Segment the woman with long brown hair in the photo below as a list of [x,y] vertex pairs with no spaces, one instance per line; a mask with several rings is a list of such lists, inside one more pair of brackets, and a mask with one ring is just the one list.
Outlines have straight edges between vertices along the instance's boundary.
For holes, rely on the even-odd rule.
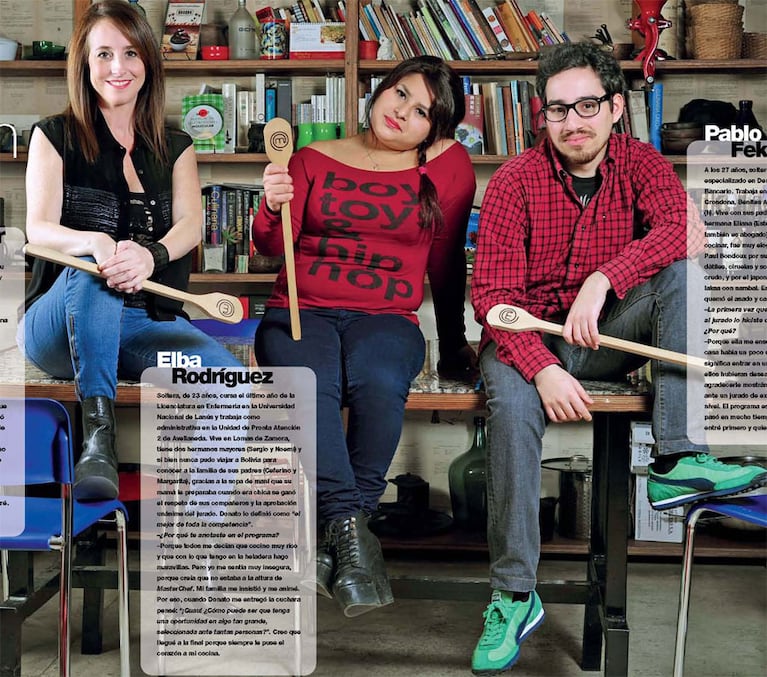
[[[367,526],[387,483],[385,477],[399,440],[409,386],[423,365],[425,345],[416,314],[424,295],[424,278],[428,272],[436,316],[442,374],[469,376],[477,358],[466,342],[463,317],[466,273],[464,246],[467,223],[475,191],[475,176],[467,152],[453,137],[465,110],[460,78],[441,60],[427,55],[402,62],[381,82],[369,100],[367,130],[352,137],[313,143],[294,154],[287,169],[270,163],[264,172],[265,197],[254,221],[253,234],[258,250],[271,255],[283,253],[279,208],[290,199],[302,340],[291,340],[285,274],[281,273],[255,338],[255,352],[260,365],[309,366],[317,377],[317,485],[318,521],[316,589],[322,594],[335,597],[347,616],[355,616],[393,601],[378,541]],[[344,427],[341,406],[349,406],[348,426]]]
[[142,284],[149,279],[184,290],[189,282],[190,254],[201,238],[200,186],[191,138],[182,132],[165,128],[165,78],[158,45],[145,18],[123,0],[105,0],[89,6],[72,34],[67,66],[69,104],[63,113],[42,120],[32,128],[26,174],[27,213],[26,226],[28,241],[97,263],[101,277],[35,259],[25,305],[26,313],[19,326],[19,344],[29,361],[54,377],[74,380],[83,415],[83,450],[75,469],[75,497],[82,501],[117,497],[118,489],[114,405],[118,377],[139,379],[144,368],[157,366],[157,351],[176,351],[199,356],[203,365],[241,366],[230,352],[190,324],[179,303],[142,292]]

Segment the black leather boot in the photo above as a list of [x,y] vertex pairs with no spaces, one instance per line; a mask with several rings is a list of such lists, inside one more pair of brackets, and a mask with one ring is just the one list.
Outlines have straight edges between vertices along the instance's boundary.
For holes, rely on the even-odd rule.
[[82,400],[83,448],[80,458],[75,467],[74,498],[81,501],[110,500],[118,497],[118,465],[115,447],[115,428],[114,401],[101,395]]
[[332,598],[332,582],[335,571],[335,564],[331,549],[330,540],[326,524],[318,528],[314,568],[315,570],[310,578],[304,579],[300,582],[304,587],[310,590],[328,598]]
[[332,584],[335,571],[335,563],[331,550],[330,539],[328,533],[327,524],[320,528],[317,541],[316,558],[316,589],[317,593],[332,599]]
[[347,617],[354,617],[394,602],[379,541],[368,527],[368,516],[362,511],[352,517],[339,518],[328,523],[328,532],[332,554],[335,558],[336,570],[332,585],[332,592]]

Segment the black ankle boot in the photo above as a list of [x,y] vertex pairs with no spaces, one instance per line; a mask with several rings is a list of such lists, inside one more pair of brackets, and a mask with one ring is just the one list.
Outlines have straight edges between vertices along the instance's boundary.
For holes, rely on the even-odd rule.
[[327,524],[320,528],[317,541],[316,558],[316,589],[317,593],[332,599],[332,586],[335,564],[331,550],[330,539],[328,533]]
[[335,558],[336,570],[332,585],[332,592],[347,617],[354,617],[393,602],[393,597],[386,571],[379,541],[370,531],[367,524],[368,518],[364,512],[359,512],[355,516],[333,520],[328,526],[328,532],[331,548],[331,553]]
[[330,539],[328,535],[327,525],[322,525],[318,529],[314,567],[315,571],[310,573],[310,577],[301,581],[302,585],[310,590],[328,598],[332,598],[332,582],[335,571],[335,564],[333,556],[331,552]]
[[83,448],[80,458],[75,467],[74,497],[79,501],[116,499],[118,494],[118,465],[115,448],[115,427],[114,402],[103,395],[82,400]]

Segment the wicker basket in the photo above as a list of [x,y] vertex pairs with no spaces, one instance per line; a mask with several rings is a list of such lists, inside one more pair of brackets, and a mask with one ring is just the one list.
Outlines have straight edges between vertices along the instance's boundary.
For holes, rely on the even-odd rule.
[[689,7],[687,15],[688,31],[688,50],[693,59],[720,59],[727,60],[741,58],[743,39],[742,15],[744,10],[743,6],[731,3],[715,2],[706,2]]
[[756,33],[748,32],[743,35],[742,54],[742,58],[755,59],[767,59],[767,33]]
[[717,26],[728,26],[741,23],[744,10],[744,7],[738,4],[725,4],[719,3],[707,3],[691,7],[688,12],[688,24],[692,27],[704,27],[710,25]]
[[735,5],[739,3],[739,0],[685,0],[685,5],[688,12],[692,7],[704,4],[730,4]]

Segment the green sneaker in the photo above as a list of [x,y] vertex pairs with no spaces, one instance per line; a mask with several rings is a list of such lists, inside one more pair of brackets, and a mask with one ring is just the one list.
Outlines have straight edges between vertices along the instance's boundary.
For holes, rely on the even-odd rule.
[[484,613],[484,629],[472,656],[472,672],[476,675],[493,675],[509,669],[518,660],[520,643],[540,625],[545,615],[540,598],[533,590],[526,602],[512,602],[511,594],[495,589],[492,594],[491,601]]
[[680,458],[672,470],[665,474],[655,472],[651,464],[648,469],[647,493],[650,504],[655,509],[661,510],[710,497],[738,494],[767,484],[767,469],[762,466],[727,464],[708,454],[700,453]]

